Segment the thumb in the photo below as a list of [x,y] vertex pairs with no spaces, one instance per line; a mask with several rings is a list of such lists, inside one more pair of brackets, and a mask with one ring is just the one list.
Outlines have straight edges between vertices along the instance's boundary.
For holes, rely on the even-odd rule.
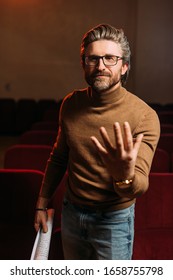
[[42,231],[45,233],[49,232],[48,231],[47,221],[46,223],[45,219],[42,224]]

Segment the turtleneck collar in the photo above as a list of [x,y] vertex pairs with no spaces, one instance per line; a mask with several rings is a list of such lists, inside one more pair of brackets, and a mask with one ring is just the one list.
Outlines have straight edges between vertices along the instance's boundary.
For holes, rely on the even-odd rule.
[[108,105],[116,102],[124,96],[126,91],[122,86],[119,86],[117,89],[108,93],[109,92],[104,92],[98,93],[94,91],[93,91],[91,87],[88,87],[88,94],[90,101],[91,102],[93,106],[98,107]]

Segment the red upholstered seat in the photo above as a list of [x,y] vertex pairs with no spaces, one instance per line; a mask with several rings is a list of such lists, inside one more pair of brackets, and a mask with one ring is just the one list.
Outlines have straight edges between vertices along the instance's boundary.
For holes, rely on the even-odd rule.
[[162,149],[157,148],[155,152],[155,153],[152,164],[151,168],[151,172],[170,172],[171,168],[171,161],[170,156],[168,152]]
[[57,133],[56,131],[49,131],[45,130],[41,131],[40,130],[34,131],[31,130],[26,132],[21,135],[19,140],[20,144],[31,144],[44,145],[48,145],[52,146],[55,142],[56,141]]
[[54,121],[44,121],[40,122],[37,122],[32,125],[31,130],[49,130],[56,131],[57,133],[58,129],[58,122]]
[[141,196],[142,197],[137,198],[136,205],[136,221],[135,225],[137,229],[156,228],[166,228],[173,227],[173,173],[151,173],[149,179],[149,187],[146,193]]
[[41,145],[26,145],[23,144],[19,145],[14,145],[10,147],[5,151],[4,160],[4,168],[25,169],[32,169],[39,170],[44,172],[48,158],[49,158],[52,148],[51,146]]
[[54,222],[53,229],[52,238],[50,246],[49,259],[64,259],[62,246],[61,235],[61,215],[63,202],[63,198],[66,190],[66,182],[68,174],[67,172],[66,172],[53,197],[50,203],[49,207],[54,209],[55,211],[54,218]]
[[15,121],[16,107],[16,103],[14,99],[10,98],[0,98],[0,134],[13,134],[15,131]]
[[158,144],[158,148],[161,149],[162,149],[166,151],[170,154],[173,152],[173,133],[164,133],[166,134],[161,134],[160,137]]
[[45,111],[43,116],[42,117],[42,121],[54,121],[56,122],[59,118],[59,109],[57,108],[55,109],[50,109]]
[[167,151],[157,148],[154,155],[153,161],[151,167],[151,172],[163,172],[161,173],[166,172],[170,172],[171,168],[171,159],[169,153]]
[[161,228],[159,229],[144,229],[137,231],[136,230],[135,237],[134,246],[133,259],[136,260],[172,260],[173,258],[173,228],[165,229],[166,228]]
[[[0,203],[1,207],[0,218],[0,259],[11,260],[21,260],[30,259],[31,254],[36,235],[34,227],[35,208],[42,181],[43,179],[44,173],[36,170],[0,169],[0,182],[1,190]],[[55,193],[55,194],[50,202],[49,207],[54,208],[55,210],[53,230],[51,240],[49,255],[49,259],[63,259],[62,245],[61,240],[61,231],[60,227],[61,223],[61,214],[63,198],[65,190],[65,184],[67,177],[67,173],[66,173]]]
[[160,121],[161,124],[173,124],[173,112],[172,110],[170,111],[162,111],[158,113],[158,114]]
[[171,172],[173,172],[173,153],[171,153]]
[[[38,99],[37,106],[37,118],[39,121],[43,120],[43,117],[46,111],[51,110],[57,110],[58,112],[58,102],[56,100],[52,99],[40,99],[39,101]],[[58,115],[57,113],[57,117],[58,119]]]
[[54,209],[55,210],[54,221],[54,229],[59,228],[61,225],[61,215],[62,209],[63,199],[66,189],[66,185],[67,175],[68,177],[67,172],[66,172],[60,183],[55,192],[50,203],[49,207]]
[[173,133],[173,124],[161,124],[161,134],[169,133]]
[[5,259],[12,260],[16,259],[20,260],[29,259],[31,254],[34,241],[36,233],[34,229],[34,225],[35,207],[41,184],[43,177],[43,173],[39,171],[30,170],[0,169],[0,182],[1,190],[0,203],[1,207],[0,216],[0,259]]
[[133,259],[173,259],[173,193],[173,173],[151,173],[150,175],[149,188],[147,192],[139,198],[137,198],[136,206],[135,225],[135,238]]
[[52,234],[50,246],[49,255],[49,260],[63,260],[64,258],[62,243],[61,234],[61,228],[56,228],[53,232]]
[[31,125],[36,121],[37,117],[37,104],[36,100],[32,99],[28,99],[26,98],[24,99],[19,99],[16,103],[16,118],[15,131],[18,133],[22,133],[30,129]]

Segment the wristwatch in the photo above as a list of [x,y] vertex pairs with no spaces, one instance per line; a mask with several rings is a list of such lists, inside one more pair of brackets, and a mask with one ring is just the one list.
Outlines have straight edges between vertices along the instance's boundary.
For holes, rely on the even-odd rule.
[[128,179],[120,181],[115,181],[115,185],[117,186],[126,185],[130,185],[131,184],[133,180],[131,179]]

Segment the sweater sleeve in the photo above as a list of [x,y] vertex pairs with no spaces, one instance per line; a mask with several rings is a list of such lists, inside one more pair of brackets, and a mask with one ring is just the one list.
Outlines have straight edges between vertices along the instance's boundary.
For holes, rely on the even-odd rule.
[[63,107],[63,103],[60,111],[59,124],[59,128],[57,138],[47,163],[40,193],[40,196],[46,198],[50,199],[61,181],[66,171],[68,163],[68,155],[69,151],[68,146],[66,142],[66,139],[63,127],[62,115]]
[[135,176],[134,176],[132,184],[131,184],[127,186],[123,185],[124,186],[118,186],[114,185],[115,191],[122,197],[136,198],[146,191],[148,188],[149,182],[148,177],[149,179],[149,174],[153,158],[158,142],[160,135],[160,123],[157,115],[155,111],[151,109],[149,109],[142,117],[138,125],[132,133],[133,133],[133,137],[135,138],[138,134],[143,133],[144,136],[139,150],[135,167]]

